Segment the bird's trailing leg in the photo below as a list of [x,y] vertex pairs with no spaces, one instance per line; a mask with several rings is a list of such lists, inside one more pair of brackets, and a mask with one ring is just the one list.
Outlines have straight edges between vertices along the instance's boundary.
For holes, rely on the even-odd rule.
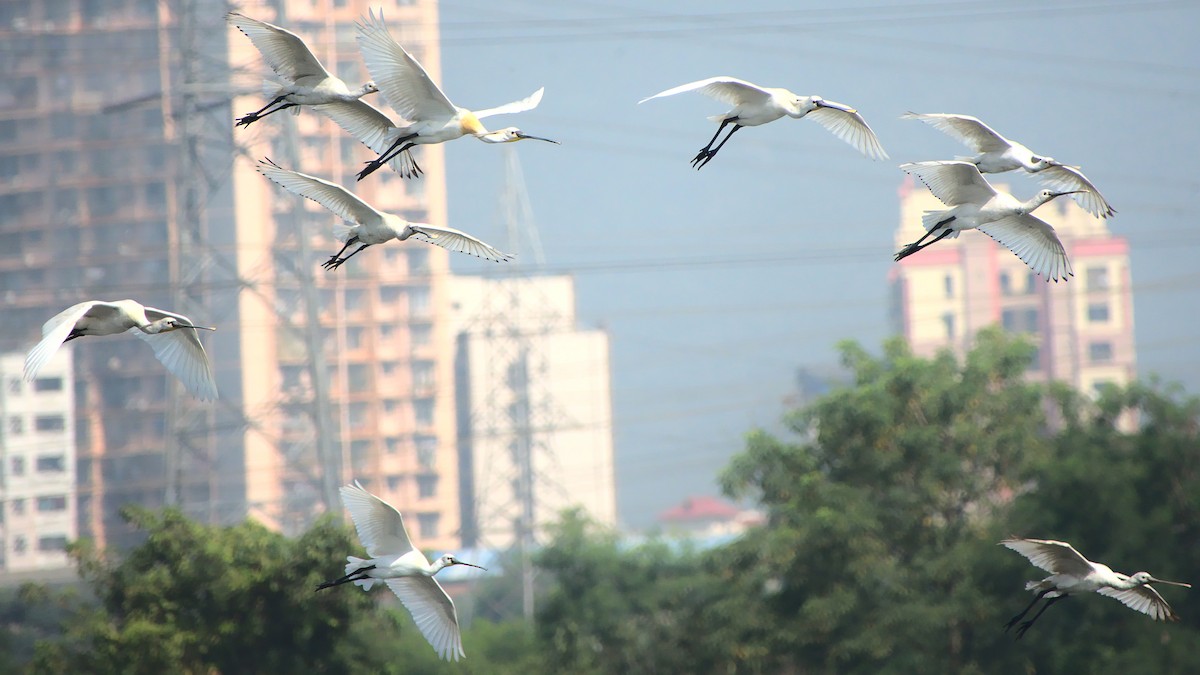
[[898,261],[922,249],[934,244],[950,235],[954,231],[948,228],[941,232],[936,239],[922,245],[925,240],[936,231],[944,227],[954,220],[953,216],[945,220],[941,221],[927,231],[918,241],[906,246],[899,252],[895,255],[894,260]]
[[1034,598],[1024,610],[1013,617],[1005,625],[1005,632],[1006,632],[1019,622],[1036,604],[1040,600],[1047,594],[1051,592],[1054,589],[1047,589],[1036,594]]
[[268,111],[272,107],[284,101],[287,95],[281,95],[276,98],[259,110],[244,116],[238,119],[235,126],[246,126],[266,116],[278,111],[296,106],[298,104],[290,103]]
[[1047,600],[1046,602],[1033,618],[1027,621],[1021,623],[1017,630],[1016,639],[1021,639],[1025,633],[1048,608],[1053,604],[1067,597],[1066,595],[1060,595]]
[[[692,160],[692,165],[698,170],[708,163],[728,141],[742,126],[735,123],[733,127],[726,137],[714,148],[710,149],[712,142],[698,153],[696,157]],[[732,118],[723,121],[718,130],[717,135],[726,124],[732,122],[737,118]],[[716,138],[716,135],[714,135],[713,142]]]
[[[337,255],[331,256],[331,258],[321,265],[322,267],[327,270],[335,269],[339,267],[348,260],[348,259],[369,246],[369,244],[364,244],[345,257],[339,257],[341,252]],[[342,251],[344,252],[346,247],[343,247]]]
[[316,591],[350,582],[369,578],[369,576],[365,573],[376,568],[373,565],[357,569],[333,581],[325,582],[321,583],[316,589]]
[[410,141],[419,135],[414,133],[396,139],[379,157],[366,163],[365,167],[357,176],[357,180],[360,181],[403,152],[415,146]]

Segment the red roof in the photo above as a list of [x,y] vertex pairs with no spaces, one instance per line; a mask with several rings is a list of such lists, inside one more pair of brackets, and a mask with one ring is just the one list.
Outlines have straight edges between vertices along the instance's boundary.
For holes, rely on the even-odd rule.
[[659,521],[727,520],[732,519],[740,513],[740,509],[718,498],[705,496],[686,498],[681,505],[668,509],[659,515]]

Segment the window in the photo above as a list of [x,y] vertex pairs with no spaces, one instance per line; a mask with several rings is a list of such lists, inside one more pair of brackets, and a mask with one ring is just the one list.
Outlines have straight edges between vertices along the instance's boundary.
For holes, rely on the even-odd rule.
[[951,340],[955,339],[955,316],[950,313],[945,313],[942,317],[946,338]]
[[395,454],[399,452],[401,445],[401,439],[398,437],[385,437],[385,447],[387,454]]
[[15,515],[23,515],[25,512],[25,508],[26,506],[24,498],[20,498],[11,500],[12,513]]
[[42,432],[62,431],[65,430],[65,420],[63,415],[38,415],[35,419],[35,426],[37,431]]
[[428,250],[414,247],[408,250],[408,265],[410,274],[421,274],[429,272],[429,254]]
[[62,472],[66,470],[64,455],[45,455],[37,457],[36,464],[36,470],[39,472]]
[[417,516],[419,533],[421,538],[434,538],[438,537],[438,526],[440,518],[440,514],[436,513],[418,513]]
[[12,378],[8,380],[8,390],[10,394],[20,394],[22,390],[22,381],[16,378]]
[[379,292],[379,296],[381,304],[388,305],[395,304],[401,299],[403,292],[402,287],[393,285],[380,286]]
[[413,404],[415,420],[418,426],[431,426],[434,422],[434,400],[431,398],[422,398],[420,399],[415,399]]
[[418,475],[416,478],[417,482],[419,498],[430,498],[435,497],[438,480],[438,475]]
[[1013,294],[1012,287],[1012,280],[1010,274],[1007,272],[1001,272],[999,276],[999,284],[1001,292],[1003,296],[1010,296]]
[[27,549],[27,542],[25,536],[19,535],[14,538],[14,543],[13,547],[16,554],[23,554]]
[[948,299],[954,297],[954,278],[949,274],[944,275],[944,287],[945,297]]
[[398,490],[402,483],[402,475],[388,475],[387,478],[387,483],[389,490],[394,491]]
[[1108,304],[1105,302],[1098,302],[1088,304],[1088,318],[1089,322],[1100,323],[1109,321],[1110,316]]
[[371,442],[367,440],[356,440],[351,442],[351,460],[352,470],[356,473],[363,473],[369,471],[369,463],[371,452]]
[[43,496],[37,498],[37,512],[53,512],[66,510],[67,506],[67,497],[64,495],[56,495],[52,496]]
[[430,361],[417,361],[413,363],[412,370],[413,383],[415,388],[428,388],[434,386],[434,362]]
[[15,456],[11,458],[11,476],[23,476],[25,469],[25,458],[20,456]]
[[1109,269],[1105,266],[1087,267],[1086,274],[1086,287],[1088,291],[1099,291],[1108,289],[1110,285],[1109,280]]
[[37,378],[34,382],[34,390],[38,392],[57,391],[61,391],[63,388],[63,380],[59,377],[48,377],[44,378]]
[[38,550],[41,552],[58,552],[65,551],[67,547],[67,537],[62,535],[41,536],[38,541]]
[[411,326],[411,342],[413,346],[425,346],[430,344],[432,339],[432,326],[429,324],[416,324]]
[[1093,363],[1107,363],[1112,361],[1113,355],[1113,347],[1111,342],[1103,341],[1089,343],[1088,349],[1089,361]]
[[19,435],[23,433],[23,418],[19,416],[13,416],[9,418],[9,432],[13,435]]
[[1031,355],[1027,370],[1037,372],[1041,370],[1041,347],[1038,345],[1034,345],[1034,350]]
[[418,464],[424,469],[433,469],[436,463],[437,437],[426,435],[418,435],[414,438],[417,455]]
[[409,296],[409,304],[410,312],[415,315],[427,315],[430,310],[430,289],[426,286],[415,286],[410,289]]
[[1106,390],[1114,386],[1113,382],[1106,380],[1098,380],[1093,382],[1091,389],[1093,396],[1097,398],[1103,395]]

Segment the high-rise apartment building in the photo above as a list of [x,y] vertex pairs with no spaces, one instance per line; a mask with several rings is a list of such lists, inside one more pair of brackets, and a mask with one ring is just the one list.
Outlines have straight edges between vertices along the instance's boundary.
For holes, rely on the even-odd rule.
[[[998,323],[1008,331],[1030,334],[1038,348],[1029,376],[1066,382],[1083,391],[1094,391],[1108,384],[1124,384],[1135,378],[1132,294],[1127,240],[1111,234],[1105,220],[1095,218],[1064,196],[1041,207],[1034,214],[1053,226],[1064,246],[1076,276],[1058,283],[1044,281],[1008,250],[981,232],[966,232],[955,238],[944,240],[901,261],[890,272],[894,330],[906,337],[917,354],[928,355],[947,345],[964,351],[981,328]],[[900,190],[900,225],[894,238],[897,250],[923,235],[922,212],[946,208],[934,196],[908,179]],[[1009,190],[1007,185],[994,183],[998,190]]]
[[[214,0],[52,0],[38,3],[0,2],[0,57],[8,81],[0,90],[0,340],[0,348],[22,351],[36,343],[41,323],[79,300],[125,298],[184,313],[219,330],[202,336],[215,368],[221,399],[214,404],[193,401],[140,341],[120,336],[79,340],[66,347],[74,356],[79,534],[118,547],[137,540],[116,515],[123,504],[179,504],[189,515],[211,522],[231,522],[249,515],[289,532],[303,527],[320,511],[335,485],[355,477],[407,512],[414,535],[433,548],[457,543],[458,507],[453,395],[452,337],[443,318],[447,253],[416,242],[371,248],[328,274],[318,265],[341,246],[330,237],[336,217],[280,189],[252,170],[259,157],[343,184],[381,208],[434,222],[445,221],[444,170],[439,148],[421,148],[422,179],[407,182],[384,170],[355,185],[354,174],[371,153],[314,112],[272,115],[247,128],[233,129],[233,117],[262,107],[261,80],[272,74],[247,38],[224,23],[227,3]],[[393,35],[418,56],[435,79],[439,77],[437,6],[433,0],[281,0],[240,5],[240,12],[284,26],[302,36],[331,71],[355,84],[368,79],[354,40],[354,22],[371,8],[384,10]],[[417,475],[441,477],[433,497],[419,487]]]
[[25,354],[20,352],[0,354],[0,574],[68,567],[69,563],[65,550],[67,542],[76,538],[75,435],[73,400],[74,392],[70,351],[62,351],[50,360],[32,382],[25,382],[22,377]]
[[450,294],[458,345],[456,358],[460,457],[463,474],[463,545],[504,549],[522,537],[525,517],[532,517],[530,536],[535,536],[565,508],[579,507],[598,522],[614,526],[616,520],[609,341],[605,330],[577,326],[574,285],[570,275],[494,278],[471,276],[451,276]]

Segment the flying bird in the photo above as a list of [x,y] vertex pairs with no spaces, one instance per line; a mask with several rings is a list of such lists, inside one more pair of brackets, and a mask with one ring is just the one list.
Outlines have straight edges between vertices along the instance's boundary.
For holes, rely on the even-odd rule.
[[150,345],[159,361],[185,385],[192,395],[201,400],[215,400],[218,395],[212,368],[197,333],[197,329],[213,331],[213,327],[198,326],[185,316],[142,305],[134,300],[127,299],[116,301],[91,300],[74,305],[45,322],[42,329],[43,338],[27,355],[24,368],[24,379],[33,380],[44,365],[65,342],[84,336],[99,336],[130,332],[141,338]]
[[1035,591],[1035,598],[1026,608],[1006,624],[1006,631],[1015,625],[1044,597],[1049,598],[1033,618],[1020,624],[1017,630],[1017,639],[1021,638],[1024,634],[1049,606],[1073,593],[1095,592],[1116,599],[1128,607],[1145,614],[1156,620],[1175,621],[1178,617],[1158,592],[1148,584],[1159,583],[1191,588],[1190,584],[1157,579],[1143,571],[1130,576],[1115,572],[1106,565],[1089,561],[1068,543],[1050,540],[1014,538],[1003,540],[1000,544],[1025,556],[1033,565],[1051,573],[1046,579],[1026,583],[1026,590]]
[[340,488],[342,502],[350,514],[369,559],[348,556],[344,577],[318,585],[319,590],[351,582],[369,591],[375,583],[382,581],[391,589],[409,611],[422,634],[442,659],[457,661],[465,657],[454,603],[434,577],[440,570],[456,565],[485,568],[458,560],[453,554],[444,554],[430,565],[423,553],[412,545],[401,515],[394,507],[367,491],[356,481]]
[[[918,241],[904,247],[893,259],[898,261],[947,237],[954,238],[963,230],[978,229],[1008,248],[1031,268],[1045,279],[1057,281],[1073,275],[1065,250],[1052,227],[1030,213],[1044,203],[1073,191],[1057,192],[1044,189],[1027,201],[1021,202],[1011,195],[997,190],[988,183],[972,162],[956,161],[933,161],[901,164],[901,169],[919,178],[939,200],[951,208],[944,210],[926,211],[922,219],[926,232]],[[936,238],[922,245],[925,240],[936,233]]]
[[[342,249],[321,265],[327,270],[338,268],[351,257],[369,246],[384,243],[393,239],[404,241],[411,237],[456,252],[464,253],[496,262],[508,261],[512,258],[511,254],[501,252],[477,238],[453,228],[409,221],[399,216],[379,211],[341,186],[313,176],[284,169],[267,159],[258,163],[257,171],[289,191],[317,202],[353,225],[338,228],[338,239],[345,241]],[[358,248],[343,257],[346,250],[357,243]]]
[[1116,212],[1078,167],[1063,164],[1050,157],[1037,154],[1022,144],[1007,139],[973,116],[953,114],[921,114],[909,112],[901,119],[914,119],[927,123],[962,142],[976,152],[976,156],[955,158],[975,163],[981,173],[998,173],[1021,169],[1031,174],[1045,186],[1054,190],[1070,190],[1074,199],[1083,208],[1097,217],[1107,218]]
[[226,21],[236,27],[249,38],[268,64],[287,83],[281,84],[269,80],[264,82],[264,95],[272,99],[265,107],[237,119],[236,126],[246,126],[272,113],[291,108],[298,114],[299,106],[355,102],[365,95],[379,91],[374,82],[367,82],[356,91],[351,91],[344,81],[332,75],[326,70],[300,37],[278,26],[247,17],[237,12],[230,12],[226,14]]
[[[692,165],[698,170],[709,162],[740,128],[765,124],[787,116],[798,119],[806,117],[819,123],[838,137],[872,159],[884,159],[888,157],[874,133],[864,119],[854,108],[815,96],[801,96],[783,88],[766,88],[732,77],[718,76],[677,86],[641,100],[639,104],[653,99],[690,91],[696,91],[733,106],[732,110],[723,114],[710,117],[710,121],[719,122],[719,127],[710,141],[692,160]],[[727,136],[713,149],[713,145],[727,125],[733,125]]]
[[330,108],[324,112],[349,133],[380,154],[357,175],[359,181],[402,153],[406,155],[399,170],[406,179],[419,176],[422,171],[411,155],[411,149],[418,145],[441,143],[469,135],[487,143],[506,143],[529,139],[559,144],[554,140],[526,134],[514,126],[489,132],[480,121],[489,116],[527,111],[537,107],[541,100],[544,87],[523,99],[489,109],[473,111],[454,105],[432,80],[418,61],[391,37],[381,15],[371,10],[368,18],[358,24],[357,40],[366,66],[389,103],[406,122],[397,125],[373,108]]

